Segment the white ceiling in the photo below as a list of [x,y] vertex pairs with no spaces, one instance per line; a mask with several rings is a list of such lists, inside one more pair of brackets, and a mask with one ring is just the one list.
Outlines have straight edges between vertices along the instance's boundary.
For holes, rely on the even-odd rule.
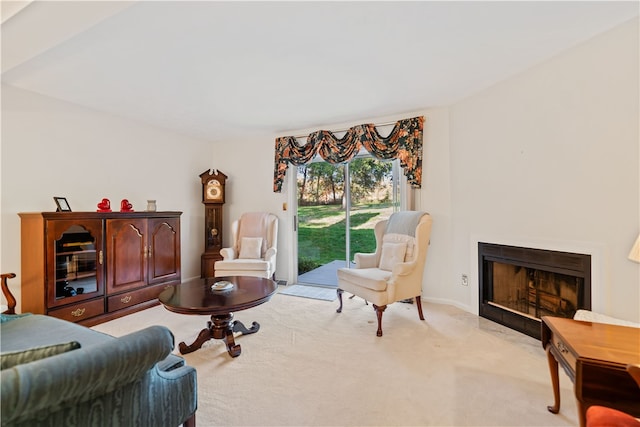
[[404,118],[404,113],[450,104],[547,59],[621,23],[638,16],[639,1],[442,2],[278,2],[166,1],[110,2],[78,1],[9,2],[2,0],[2,83],[213,141],[232,141],[260,134],[284,135],[302,129],[316,129],[337,123],[359,124],[372,117]]

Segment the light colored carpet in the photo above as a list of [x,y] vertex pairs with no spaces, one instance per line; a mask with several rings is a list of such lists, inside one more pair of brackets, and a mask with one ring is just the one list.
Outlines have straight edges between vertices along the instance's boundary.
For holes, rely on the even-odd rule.
[[281,287],[278,292],[280,294],[321,300],[330,301],[334,301],[337,297],[336,288],[330,288],[317,286],[301,285],[296,284],[285,287]]
[[[375,337],[375,312],[361,300],[345,298],[343,313],[336,314],[337,303],[275,294],[270,302],[234,315],[248,327],[255,320],[261,324],[260,332],[235,339],[242,347],[242,354],[234,359],[229,356],[222,340],[210,340],[198,351],[184,356],[188,364],[196,367],[198,374],[198,402],[197,423],[199,427],[220,426],[575,426],[579,423],[570,379],[560,370],[562,408],[558,415],[550,414],[546,408],[553,400],[546,357],[539,341],[448,305],[424,304],[425,321],[419,321],[415,305],[398,303],[390,305],[384,314],[382,338]],[[176,344],[183,340],[190,344],[205,325],[209,317],[174,314],[159,306],[96,326],[94,329],[118,336],[155,324],[166,325],[176,336]]]

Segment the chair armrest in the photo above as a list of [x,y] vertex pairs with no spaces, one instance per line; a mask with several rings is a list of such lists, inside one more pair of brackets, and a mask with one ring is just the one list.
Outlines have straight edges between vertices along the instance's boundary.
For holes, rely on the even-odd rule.
[[404,263],[399,263],[393,266],[392,272],[392,276],[405,276],[411,274],[414,270],[416,262],[402,262]]
[[7,302],[7,309],[1,313],[5,314],[15,314],[16,299],[15,298],[8,287],[7,279],[16,277],[15,273],[0,274],[1,280],[1,289],[4,296]]
[[354,261],[357,269],[364,268],[375,268],[378,266],[376,262],[376,253],[354,253]]
[[62,354],[2,370],[1,393],[1,424],[5,425],[32,417],[36,412],[40,417],[67,407],[89,401],[118,389],[141,378],[159,362],[165,359],[172,352],[174,341],[173,336],[167,328],[162,326],[153,326],[116,339],[85,347]]
[[275,258],[277,253],[277,249],[274,247],[269,247],[265,252],[264,258],[265,260],[270,262]]
[[230,248],[223,248],[220,250],[220,254],[223,258],[225,261],[232,260],[236,258],[236,256],[234,248],[228,247]]

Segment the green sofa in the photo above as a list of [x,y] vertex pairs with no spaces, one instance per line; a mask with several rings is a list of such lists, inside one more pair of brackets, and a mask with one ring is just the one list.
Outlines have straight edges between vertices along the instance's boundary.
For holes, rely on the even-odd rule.
[[174,346],[174,337],[166,327],[154,326],[117,338],[90,329],[74,323],[43,315],[2,315],[0,327],[1,389],[1,426],[125,426],[174,427],[180,425],[195,426],[195,413],[197,406],[196,369],[185,365],[184,359],[171,353]]

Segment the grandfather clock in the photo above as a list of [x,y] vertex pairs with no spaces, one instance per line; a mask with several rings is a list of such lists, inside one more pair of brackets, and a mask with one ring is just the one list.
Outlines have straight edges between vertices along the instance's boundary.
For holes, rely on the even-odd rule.
[[201,257],[201,277],[214,277],[214,266],[215,262],[222,259],[220,252],[222,245],[223,217],[223,205],[225,201],[225,182],[228,177],[218,170],[207,170],[200,175],[202,186],[202,201],[205,206],[205,251]]

